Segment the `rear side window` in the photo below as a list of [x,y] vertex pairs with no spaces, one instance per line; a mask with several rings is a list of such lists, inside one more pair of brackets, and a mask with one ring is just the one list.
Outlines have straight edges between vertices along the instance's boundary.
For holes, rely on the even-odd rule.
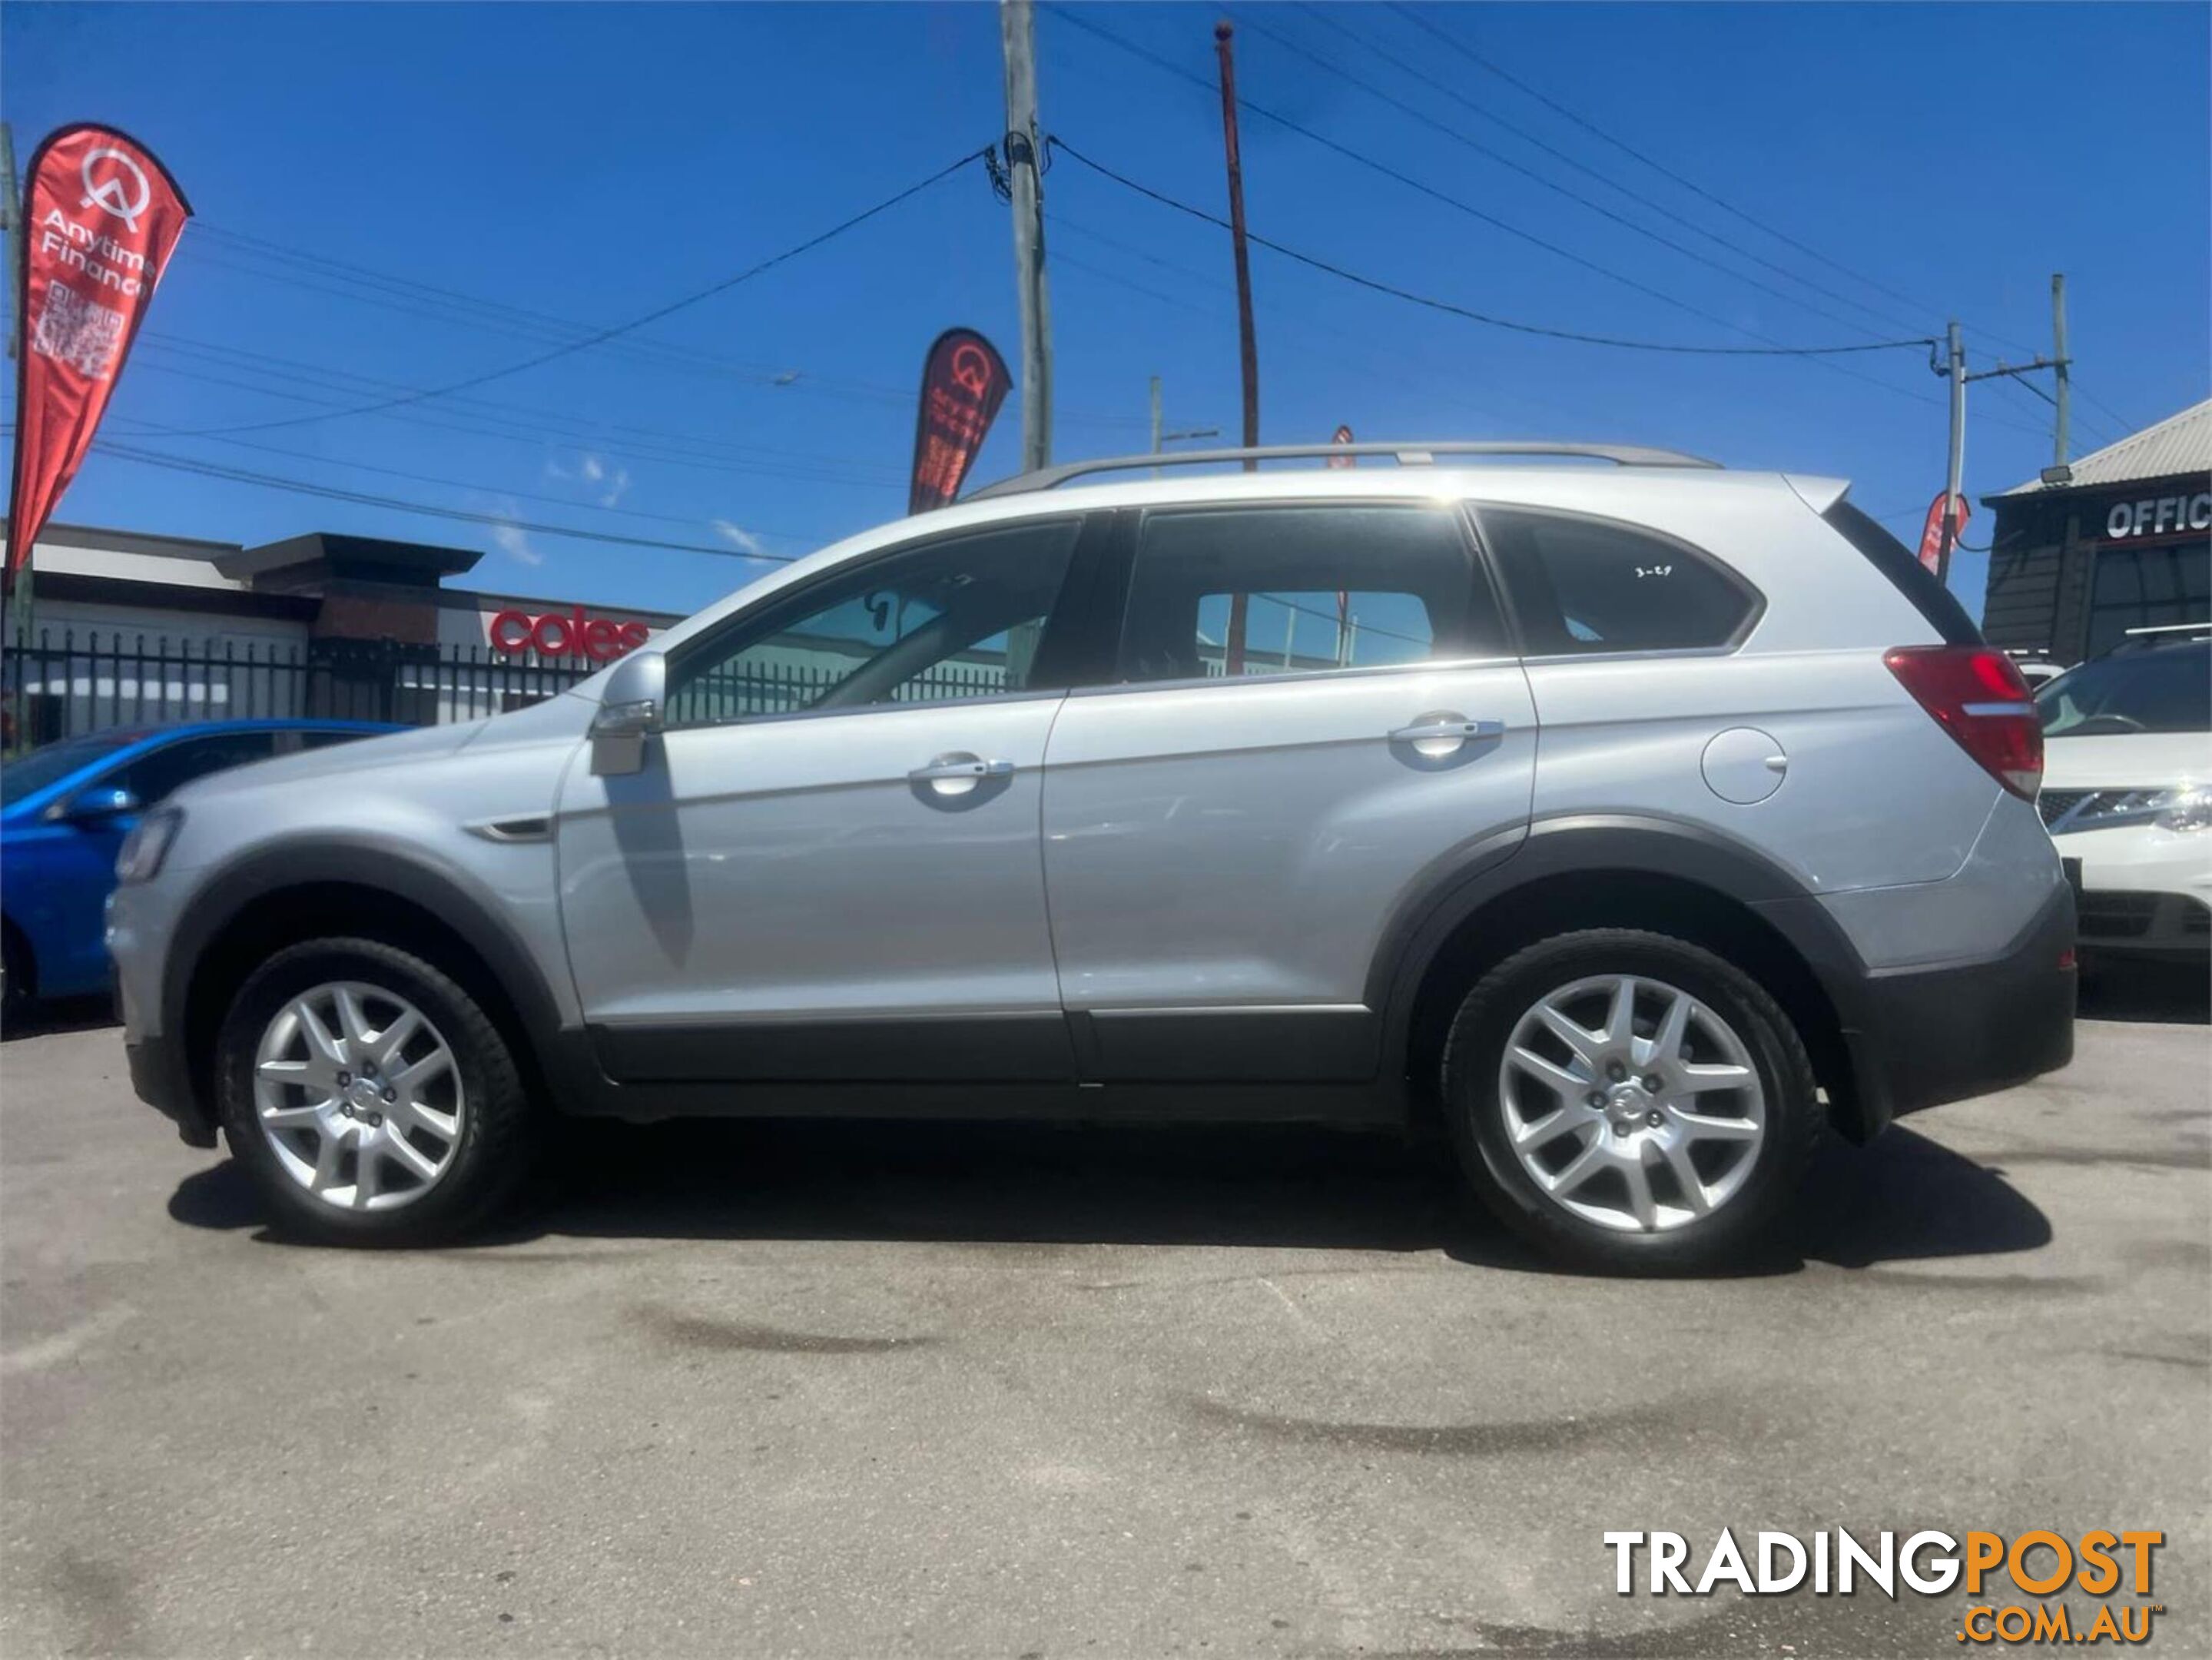
[[1504,630],[1455,514],[1424,504],[1333,504],[1149,512],[1142,522],[1125,617],[1119,675],[1127,682],[1321,672],[1503,654]]
[[1485,539],[1503,575],[1522,629],[1525,651],[1531,656],[1705,648],[1726,646],[1741,636],[1762,607],[1762,600],[1742,580],[1685,544],[1613,522],[1524,510],[1485,508],[1479,516]]
[[1824,514],[1825,520],[1854,546],[1910,602],[1947,645],[1982,645],[1982,635],[1955,596],[1891,532],[1846,500],[1840,500]]

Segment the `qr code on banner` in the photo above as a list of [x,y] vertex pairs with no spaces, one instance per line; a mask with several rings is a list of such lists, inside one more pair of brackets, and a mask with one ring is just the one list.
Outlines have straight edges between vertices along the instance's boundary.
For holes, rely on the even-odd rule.
[[64,363],[91,378],[106,380],[124,344],[127,314],[94,303],[59,282],[50,283],[42,308],[33,325],[32,347],[42,355]]

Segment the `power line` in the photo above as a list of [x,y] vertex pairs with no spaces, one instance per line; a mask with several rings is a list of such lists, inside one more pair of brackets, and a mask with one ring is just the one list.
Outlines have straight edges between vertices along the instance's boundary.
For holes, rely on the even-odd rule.
[[1626,197],[1641,206],[1715,244],[1824,296],[1898,327],[1912,329],[1917,324],[1819,283],[1672,210],[1491,111],[1449,84],[1430,76],[1352,29],[1317,4],[1303,3],[1298,9],[1415,80],[1457,103],[1470,112],[1582,174]]
[[[667,514],[602,502],[583,502],[547,493],[492,486],[477,482],[425,474],[368,462],[289,449],[234,436],[223,436],[214,441],[312,464],[331,465],[379,475],[511,499],[536,502],[644,520],[696,527],[701,523],[697,516]],[[772,530],[749,524],[743,526],[749,535],[818,544],[835,539],[827,533]],[[181,429],[139,419],[128,423],[138,431],[125,436],[177,437],[189,435]]]
[[[484,398],[455,398],[450,412],[550,435],[559,441],[577,445],[599,444],[635,451],[635,438],[780,463],[809,469],[824,483],[902,483],[904,475],[897,470],[853,464],[847,457],[811,454],[698,436],[691,433],[627,423],[580,420],[557,410]],[[142,334],[140,345],[283,382],[358,398],[362,392],[409,392],[416,389],[392,380],[149,330]],[[279,396],[273,388],[240,387]]]
[[[1441,399],[1491,422],[1507,419],[1496,409],[1466,398],[1464,379],[1443,372],[1434,362],[1397,353],[1377,356],[1372,337],[1321,318],[1291,311],[1278,317],[1277,325],[1312,342],[1322,337],[1358,348],[1356,352],[1346,352],[1341,346],[1322,346],[1361,373],[1395,387],[1408,378],[1425,380]],[[1071,233],[1200,285],[1217,294],[1231,291],[1225,280],[1163,258],[1068,217],[1057,205],[1048,211],[1048,222],[1059,233]],[[1579,422],[1583,414],[1553,399],[1516,388],[1510,394],[1522,403],[1541,406]],[[1153,294],[1153,290],[1099,266],[1091,266],[1091,274],[1140,293]],[[1065,258],[1064,243],[1054,258]]]
[[[1558,329],[1509,319],[1420,294],[1310,255],[1248,229],[1249,241],[1357,286],[1473,321],[1530,335],[1622,349],[1692,356],[1803,357],[1824,363],[1832,356],[1895,349],[1932,350],[1937,342],[1918,339],[1817,347],[1747,347],[1695,345],[1651,342]],[[1227,228],[1226,220],[1144,185],[1100,163],[1056,137],[1047,141],[1081,165],[1150,199],[1218,228]],[[1869,385],[1917,401],[1937,404],[1942,401],[1843,368]],[[1988,423],[2041,438],[2042,431],[1996,416],[1983,417]]]
[[822,232],[706,288],[632,319],[526,360],[437,387],[331,414],[294,417],[270,422],[202,430],[195,436],[248,432],[384,410],[477,387],[621,337],[743,283],[823,245],[899,204],[989,155],[988,147],[971,153]]
[[[517,337],[568,341],[592,333],[594,325],[304,252],[220,226],[195,227],[195,235],[216,237],[249,258],[283,261],[298,270],[273,271],[197,253],[193,266],[211,266],[269,282],[469,329],[486,330]],[[733,379],[748,385],[900,405],[912,404],[912,388],[823,374],[796,366],[753,363],[699,350],[691,345],[648,337],[609,344],[611,353],[648,366]],[[1081,424],[1141,429],[1146,417],[1072,409],[1055,404],[1055,418]]]
[[[1530,335],[1626,350],[1705,356],[1816,357],[1894,350],[1925,350],[1939,343],[1929,337],[1817,346],[1716,346],[1656,342],[1561,329],[1510,319],[1419,294],[1357,272],[1248,230],[1249,240],[1293,260],[1355,284],[1421,306],[1480,323]],[[1055,135],[1047,143],[1091,171],[1161,204],[1224,229],[1228,221],[1142,184],[1098,162]]]
[[[872,482],[811,472],[797,472],[787,465],[751,463],[672,451],[626,441],[620,447],[624,457],[672,465],[717,476],[749,476],[804,479],[809,482],[861,483]],[[443,420],[410,411],[382,412],[375,417],[473,437],[489,437],[543,451],[550,443],[579,447],[574,437],[527,430],[504,430],[498,427]],[[167,375],[336,410],[344,405],[303,392],[283,391],[164,364],[149,362],[139,366],[142,372]],[[228,442],[229,433],[210,434],[177,428],[175,436],[212,437]]]
[[[1661,234],[1551,179],[1352,73],[1330,59],[1267,25],[1243,15],[1231,13],[1238,26],[1251,30],[1401,113],[1503,167],[1655,243],[1784,301],[1813,312],[1847,328],[1872,334],[1866,325],[1716,259],[1710,255]],[[1333,27],[1411,76],[1455,97],[1458,95],[1332,21]],[[1792,274],[1777,266],[1786,277]]]
[[[1544,250],[1724,329],[1764,343],[1771,355],[1798,356],[1821,362],[1827,369],[1915,402],[1942,407],[1943,399],[1895,385],[1829,359],[1856,350],[1881,350],[1888,345],[1905,344],[1934,347],[1932,338],[1899,343],[1880,342],[1863,347],[1786,348],[1758,331],[1736,324],[1551,243],[1389,166],[1240,96],[1237,106],[1345,157]],[[1210,83],[1166,59],[1055,3],[1049,9],[1078,27],[1203,91],[1212,92]],[[1578,337],[1627,347],[1632,342],[1549,331],[1559,337]],[[1644,347],[1648,350],[1696,350],[1717,354],[1729,349]],[[1482,317],[1507,327],[1523,326]],[[1748,349],[1736,349],[1742,355],[1753,355]],[[1546,332],[1524,326],[1524,331]]]
[[[2124,435],[2130,435],[2142,429],[2143,423],[2123,414],[2084,389],[2077,374],[2070,380],[2071,389],[2077,396],[2084,398],[2119,424]],[[2078,407],[2075,414],[2075,421],[2080,421]]]
[[189,458],[112,443],[105,440],[94,442],[93,452],[119,460],[264,488],[436,518],[617,545],[704,554],[763,562],[790,563],[806,556],[744,551],[736,548],[629,536],[574,526],[520,520],[507,515],[453,508],[239,469]]
[[[1386,163],[1345,145],[1240,94],[1236,100],[1237,106],[1524,242],[1717,326],[1760,337],[1715,314],[1558,245],[1436,188]],[[1087,16],[1062,4],[1050,4],[1046,9],[1069,24],[1204,92],[1213,93],[1212,83],[1168,59],[1091,21]]]
[[[1391,0],[1389,9],[1486,71],[1567,120],[1727,213],[1858,283],[1925,313],[1929,308],[1910,296],[1858,272],[1736,207],[1523,82],[1476,52],[1455,33],[1438,26],[1400,0]],[[2014,341],[2005,341],[2017,350],[2032,350]]]
[[[1507,421],[1504,413],[1467,397],[1467,380],[1446,373],[1432,362],[1398,352],[1376,352],[1373,337],[1319,317],[1308,317],[1291,309],[1273,323],[1307,342],[1307,350],[1324,352],[1358,373],[1399,383],[1408,379],[1428,381],[1432,395],[1488,421]],[[1046,216],[1056,234],[1074,234],[1169,272],[1220,295],[1231,291],[1228,281],[1160,257],[1073,218],[1055,206]],[[1524,404],[1557,411],[1570,421],[1582,421],[1583,411],[1515,386],[1505,394]],[[1091,275],[1139,293],[1167,298],[1101,265],[1087,265]],[[1066,244],[1060,244],[1052,259],[1066,259]],[[1191,305],[1176,298],[1176,307]]]
[[[659,461],[717,474],[759,476],[821,483],[872,485],[881,481],[856,476],[796,469],[789,464],[745,460],[684,452],[625,439],[618,447],[624,458]],[[387,411],[374,417],[469,436],[494,438],[542,450],[550,447],[585,448],[588,441],[556,430],[447,420],[411,412]],[[276,398],[337,411],[348,407],[343,401],[246,382],[163,363],[148,362],[140,366],[142,371]],[[228,438],[230,432],[207,433],[197,429],[175,429],[178,436]]]

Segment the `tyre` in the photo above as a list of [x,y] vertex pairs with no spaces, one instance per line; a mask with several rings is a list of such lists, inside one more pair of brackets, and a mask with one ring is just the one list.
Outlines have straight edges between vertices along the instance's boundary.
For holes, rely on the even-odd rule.
[[1721,957],[1679,939],[1638,930],[1590,930],[1560,936],[1521,950],[1488,971],[1467,995],[1447,1038],[1443,1080],[1444,1110],[1464,1171],[1479,1196],[1507,1225],[1548,1254],[1582,1266],[1617,1272],[1673,1272],[1727,1266],[1753,1251],[1805,1175],[1820,1126],[1810,1061],[1790,1019],[1753,979]]
[[465,1233],[507,1197],[526,1172],[534,1140],[522,1079],[507,1042],[470,993],[431,963],[388,945],[361,939],[331,939],[297,944],[270,957],[239,989],[217,1039],[220,1114],[232,1155],[249,1171],[284,1229],[334,1243],[397,1245],[438,1243]]

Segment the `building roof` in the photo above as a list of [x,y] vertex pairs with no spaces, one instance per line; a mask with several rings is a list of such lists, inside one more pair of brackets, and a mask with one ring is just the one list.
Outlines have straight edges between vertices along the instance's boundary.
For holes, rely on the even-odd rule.
[[215,562],[225,575],[260,584],[261,578],[274,579],[278,587],[337,578],[381,581],[411,586],[434,587],[442,577],[467,573],[483,556],[477,550],[328,532],[313,532],[219,556]]
[[2037,495],[2050,491],[2107,487],[2180,475],[2212,473],[2212,399],[2208,399],[2071,463],[2071,480],[2065,484],[2050,485],[2033,479],[1985,500]]

